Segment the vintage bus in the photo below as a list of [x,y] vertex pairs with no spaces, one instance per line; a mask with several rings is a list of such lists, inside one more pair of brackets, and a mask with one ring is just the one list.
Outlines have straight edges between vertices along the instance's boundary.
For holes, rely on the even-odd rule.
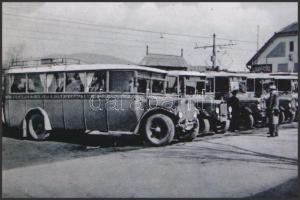
[[166,77],[167,71],[152,68],[133,65],[107,64],[75,64],[43,63],[39,62],[36,66],[25,66],[13,67],[5,71],[4,124],[8,127],[21,128],[23,137],[30,136],[37,140],[46,140],[54,130],[78,130],[87,133],[132,134],[139,134],[151,145],[159,146],[171,143],[174,138],[192,140],[198,132],[199,126],[197,109],[184,98],[165,90],[168,83]]
[[228,113],[227,103],[223,100],[216,100],[211,96],[206,94],[206,74],[195,71],[169,71],[168,74],[170,76],[176,77],[176,79],[180,80],[180,93],[189,97],[196,106],[199,112],[198,118],[200,126],[199,130],[199,134],[205,134],[211,131],[217,133],[222,133],[226,132],[229,126],[230,108]]
[[[260,98],[263,103],[260,105],[262,111],[266,110],[265,104],[266,100],[269,96],[268,90],[271,83],[276,85],[279,95],[280,112],[279,117],[279,123],[290,122],[296,120],[297,111],[298,105],[298,80],[296,76],[281,75],[275,74],[263,74],[251,73],[247,75],[247,92],[253,96]],[[267,124],[267,119],[265,116],[265,124]]]
[[290,123],[297,119],[298,107],[298,77],[295,75],[291,75],[287,74],[287,75],[274,74],[270,74],[270,76],[274,79],[279,95],[280,116],[280,123]]
[[241,118],[240,119],[240,123],[241,127],[247,129],[251,129],[255,126],[259,126],[261,122],[261,110],[258,109],[258,105],[260,102],[259,98],[253,97],[247,94],[247,78],[246,74],[242,73],[226,72],[220,72],[210,71],[206,73],[207,83],[207,87],[206,92],[208,92],[217,100],[226,100],[226,101],[230,98],[232,90],[237,89],[239,90],[238,95],[237,95],[240,101],[241,112],[240,113]]

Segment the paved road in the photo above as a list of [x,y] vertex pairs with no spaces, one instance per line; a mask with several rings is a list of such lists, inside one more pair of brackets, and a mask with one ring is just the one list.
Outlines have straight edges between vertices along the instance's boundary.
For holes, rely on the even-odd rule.
[[254,133],[244,132],[240,134],[218,137],[213,137],[209,139],[201,138],[189,143],[177,143],[170,146],[157,148],[137,148],[131,151],[119,151],[62,161],[39,163],[35,165],[7,169],[2,172],[2,190],[4,197],[243,197],[250,196],[260,193],[297,177],[298,167],[298,135],[297,130],[298,129],[281,129],[280,137],[272,138],[265,137],[265,129],[255,129]]

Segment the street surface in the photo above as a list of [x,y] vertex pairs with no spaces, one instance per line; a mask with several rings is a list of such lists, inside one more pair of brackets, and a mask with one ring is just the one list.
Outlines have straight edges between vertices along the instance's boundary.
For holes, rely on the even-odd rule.
[[[298,129],[295,122],[292,126],[281,126],[279,137],[272,138],[266,137],[267,129],[263,128],[231,134],[221,134],[199,137],[195,141],[186,143],[178,142],[166,147],[146,147],[135,137],[114,138],[93,136],[89,137],[73,136],[55,136],[48,141],[40,142],[18,139],[11,137],[2,137],[2,155],[3,159],[2,166],[2,189],[3,197],[138,197],[244,197],[255,196],[272,197],[297,194],[290,194],[289,188],[296,188],[298,173]],[[278,195],[276,191],[283,191]]]

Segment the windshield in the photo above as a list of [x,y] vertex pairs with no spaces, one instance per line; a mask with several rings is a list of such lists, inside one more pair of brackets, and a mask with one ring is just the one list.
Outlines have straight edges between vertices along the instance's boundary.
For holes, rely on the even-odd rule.
[[291,80],[281,79],[276,81],[278,82],[277,83],[278,91],[283,92],[290,92],[292,88],[291,87]]
[[292,80],[292,91],[296,93],[298,93],[298,80]]
[[201,93],[205,92],[205,83],[204,78],[200,77],[188,77],[187,75],[186,80],[186,94],[188,95],[203,94]]

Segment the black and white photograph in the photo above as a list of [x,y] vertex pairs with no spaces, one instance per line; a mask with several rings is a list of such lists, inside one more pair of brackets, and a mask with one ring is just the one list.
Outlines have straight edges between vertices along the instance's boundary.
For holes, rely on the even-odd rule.
[[298,69],[298,2],[10,2],[2,2],[1,128],[2,150],[2,198],[270,198],[299,198],[298,159]]

